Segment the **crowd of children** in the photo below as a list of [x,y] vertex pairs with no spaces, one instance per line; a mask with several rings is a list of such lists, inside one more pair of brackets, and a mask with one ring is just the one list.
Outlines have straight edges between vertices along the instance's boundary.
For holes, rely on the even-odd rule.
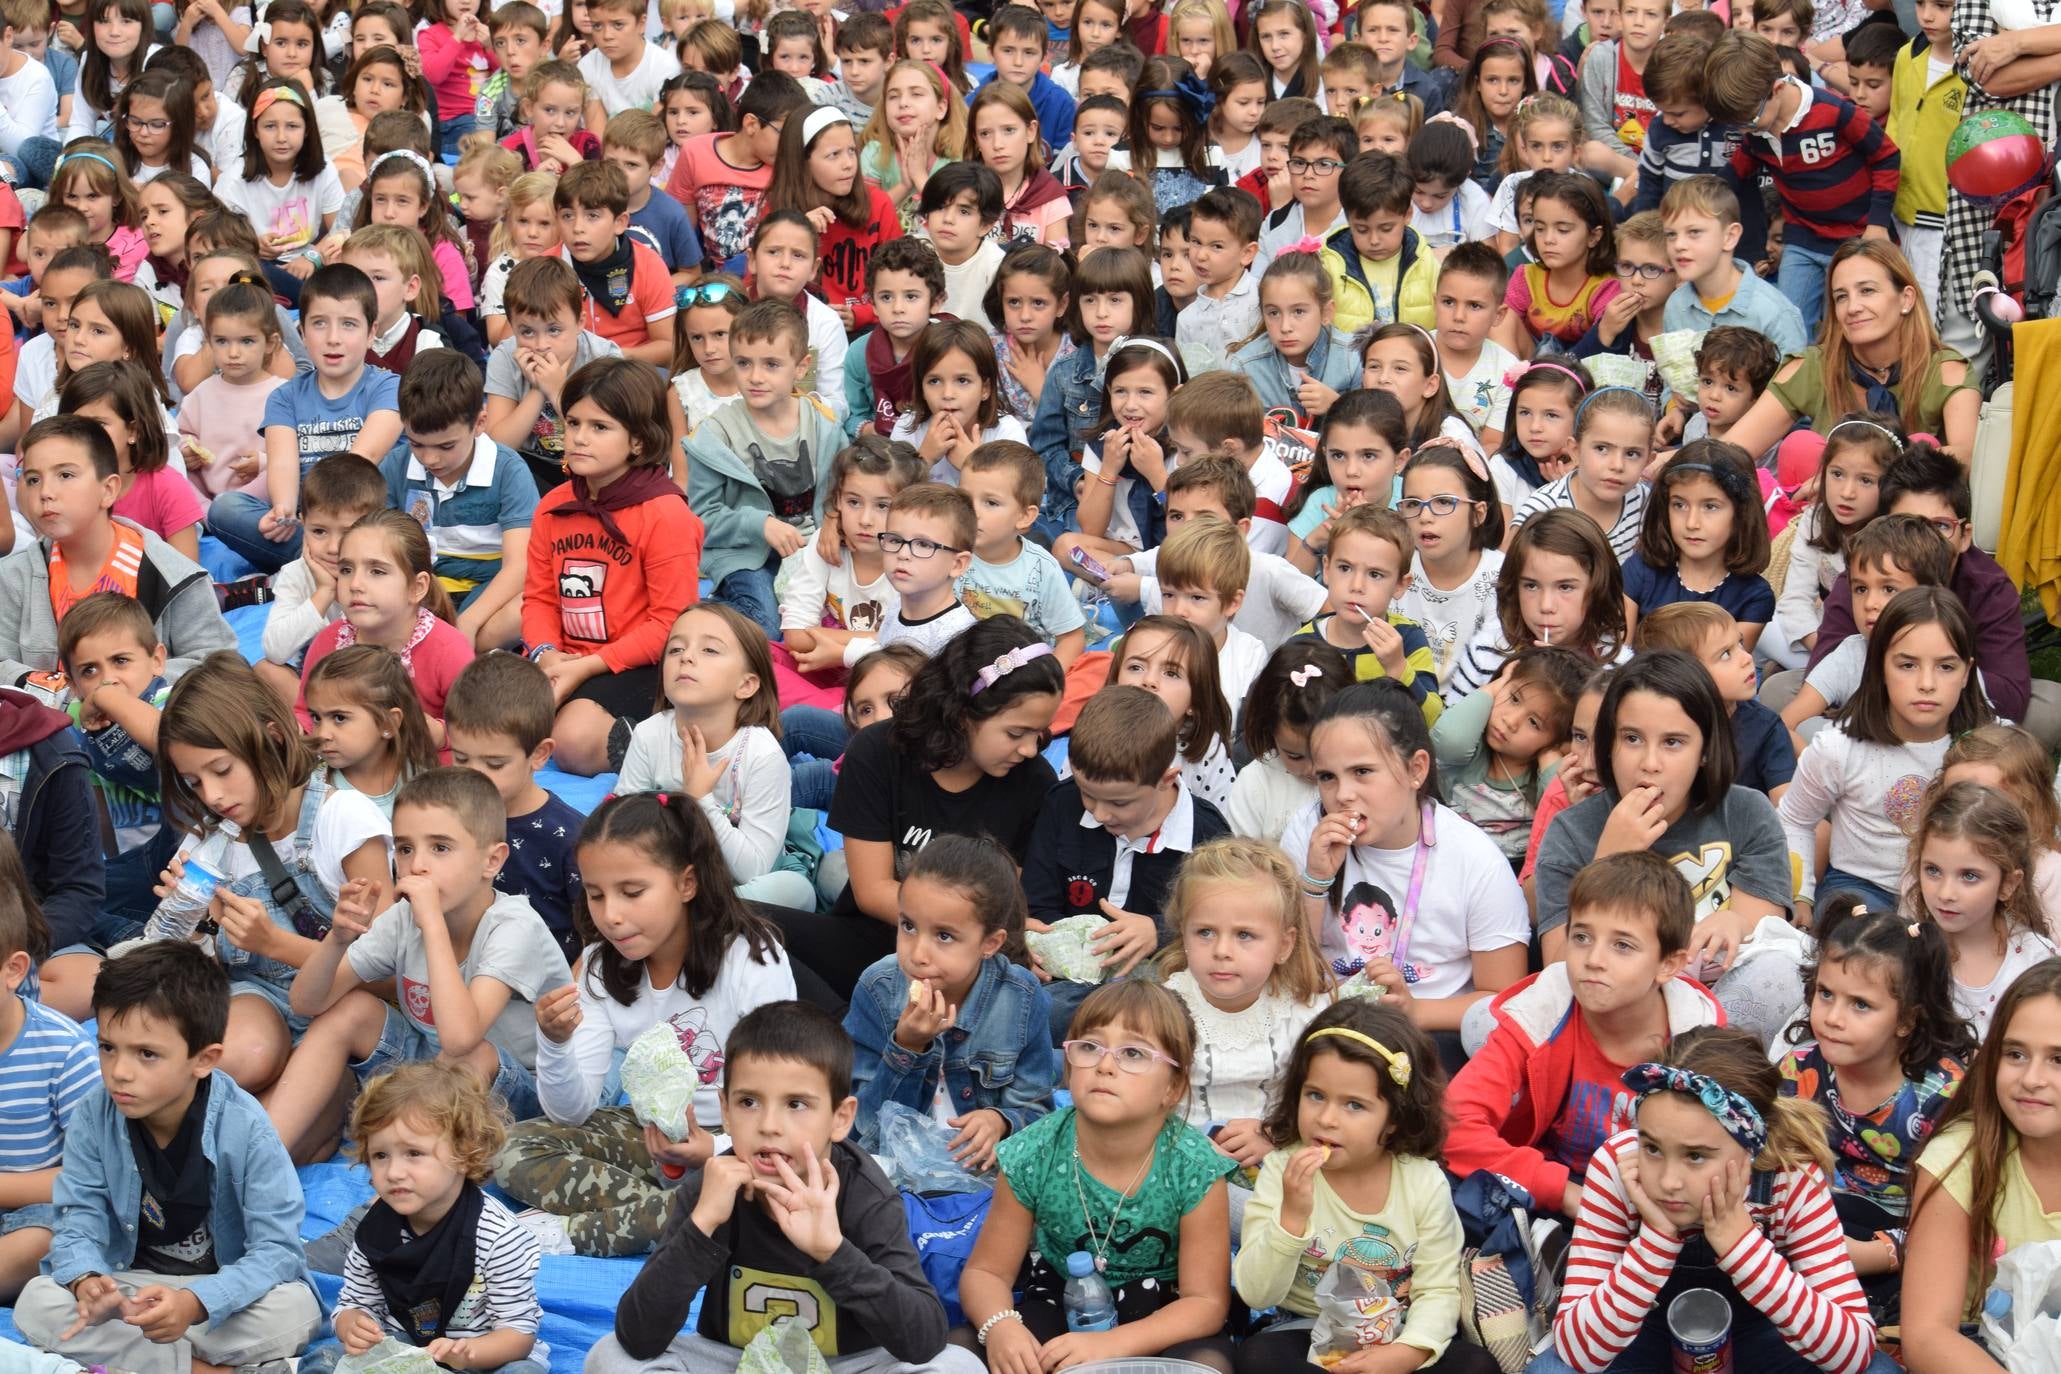
[[[1970,475],[1978,408],[1962,198],[1944,176],[1955,119],[2053,73],[2048,58],[1992,52],[1950,7],[1695,0],[1089,1],[839,8],[812,0],[363,0],[357,4],[0,0],[0,492],[0,1298],[13,1306],[0,1368],[315,1372],[397,1340],[455,1371],[729,1370],[784,1314],[835,1370],[1041,1371],[1161,1355],[1227,1373],[1648,1369],[1669,1361],[1671,1300],[1715,1289],[1741,1368],[1947,1374],[1983,1358],[1972,1324],[2002,1253],[2059,1239],[2061,1015],[2061,690],[2031,676],[2019,587],[1974,540]],[[591,1350],[547,1345],[547,1255],[648,1256]],[[942,1253],[889,1180],[916,1131],[979,1197],[978,1238]],[[300,1167],[346,1154],[374,1194],[310,1265]],[[623,1084],[655,1033],[683,1064],[670,1108]]]

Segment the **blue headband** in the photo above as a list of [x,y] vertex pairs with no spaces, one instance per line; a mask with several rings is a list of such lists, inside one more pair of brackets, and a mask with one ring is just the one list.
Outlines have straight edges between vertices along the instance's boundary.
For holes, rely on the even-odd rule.
[[1597,388],[1582,400],[1577,410],[1575,422],[1578,429],[1583,414],[1592,402],[1600,397],[1616,391],[1637,396],[1648,408],[1650,421],[1650,403],[1642,391],[1628,386],[1618,385],[1610,385]]
[[53,168],[53,174],[69,162],[84,160],[97,162],[119,174],[120,169],[108,158],[98,153],[90,151],[81,151],[61,156]]
[[1635,1066],[1622,1074],[1622,1082],[1637,1095],[1640,1102],[1659,1092],[1680,1093],[1694,1098],[1715,1117],[1723,1129],[1752,1157],[1757,1157],[1766,1144],[1767,1126],[1759,1111],[1741,1095],[1729,1089],[1710,1076],[1682,1068],[1647,1062]]

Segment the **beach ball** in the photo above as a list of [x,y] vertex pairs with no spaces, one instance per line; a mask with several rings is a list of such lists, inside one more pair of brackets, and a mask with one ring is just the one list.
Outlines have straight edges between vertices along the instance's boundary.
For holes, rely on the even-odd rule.
[[1964,196],[1976,201],[2001,202],[2042,181],[2047,172],[2047,153],[2034,126],[2020,114],[2006,110],[1987,110],[1964,116],[1949,140],[1946,169],[1951,185]]

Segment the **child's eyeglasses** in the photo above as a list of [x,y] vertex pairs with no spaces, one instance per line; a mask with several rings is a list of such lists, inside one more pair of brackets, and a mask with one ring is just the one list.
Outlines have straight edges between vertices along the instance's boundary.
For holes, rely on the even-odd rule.
[[129,114],[125,119],[127,127],[132,131],[154,134],[163,134],[171,128],[171,121],[167,119],[145,119]]
[[676,308],[689,308],[701,305],[715,305],[730,297],[734,289],[727,283],[712,282],[693,286],[683,286],[676,288]]
[[1157,1061],[1178,1068],[1178,1062],[1168,1055],[1147,1046],[1132,1044],[1110,1047],[1092,1039],[1071,1039],[1063,1042],[1062,1048],[1069,1066],[1081,1069],[1098,1068],[1105,1056],[1114,1056],[1119,1069],[1128,1074],[1143,1074]]
[[965,551],[954,546],[946,545],[924,537],[910,537],[889,533],[877,535],[877,543],[882,552],[890,556],[899,553],[905,546],[915,560],[928,560],[941,551],[954,554]]
[[1333,175],[1342,171],[1346,164],[1335,159],[1310,159],[1291,157],[1286,165],[1290,173],[1305,174],[1313,172],[1319,175]]
[[1400,498],[1394,504],[1394,511],[1407,521],[1414,518],[1427,509],[1436,517],[1451,516],[1463,503],[1462,498],[1451,494],[1440,494],[1430,498]]
[[1618,277],[1649,282],[1657,281],[1671,270],[1668,266],[1646,263],[1636,263],[1625,261],[1618,261],[1615,269]]

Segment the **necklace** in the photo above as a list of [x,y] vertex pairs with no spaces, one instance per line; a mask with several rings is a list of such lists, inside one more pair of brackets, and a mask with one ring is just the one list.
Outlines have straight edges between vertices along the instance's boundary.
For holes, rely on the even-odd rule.
[[1156,1138],[1152,1150],[1141,1164],[1129,1187],[1119,1195],[1119,1201],[1110,1218],[1106,1229],[1098,1236],[1082,1180],[1084,1169],[1077,1144],[1072,1151],[1073,1181],[1093,1250],[1095,1266],[1098,1272],[1106,1271],[1106,1251],[1113,1241],[1122,1212],[1135,1195],[1156,1156],[1158,1143]]

